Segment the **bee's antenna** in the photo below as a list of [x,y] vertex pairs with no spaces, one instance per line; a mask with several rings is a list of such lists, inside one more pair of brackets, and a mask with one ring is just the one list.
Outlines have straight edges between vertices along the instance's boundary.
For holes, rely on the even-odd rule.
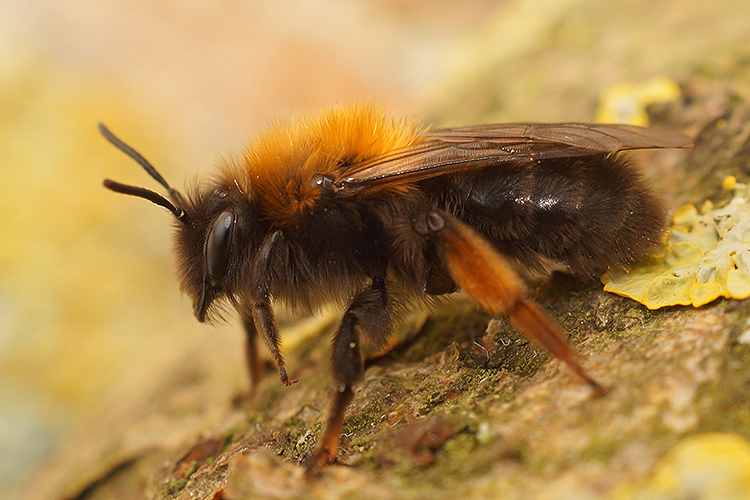
[[124,184],[107,179],[103,182],[105,187],[119,193],[140,197],[148,200],[171,211],[178,220],[187,221],[186,213],[183,208],[185,205],[182,195],[176,190],[170,186],[167,182],[150,163],[141,154],[117,137],[103,124],[99,122],[98,127],[100,132],[107,141],[141,165],[148,174],[167,189],[174,203],[171,202],[161,195],[153,191],[143,188]]
[[145,188],[123,184],[109,179],[105,179],[102,185],[111,190],[120,193],[140,197],[148,200],[155,204],[166,208],[175,215],[176,218],[183,220],[186,216],[185,211],[176,206],[160,194]]

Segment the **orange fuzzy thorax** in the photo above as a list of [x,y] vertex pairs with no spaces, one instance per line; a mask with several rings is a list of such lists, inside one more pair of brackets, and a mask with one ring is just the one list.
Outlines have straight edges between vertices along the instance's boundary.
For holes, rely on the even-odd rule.
[[303,213],[313,205],[319,196],[319,188],[313,180],[322,174],[336,181],[355,171],[361,162],[422,140],[424,131],[414,123],[394,120],[386,116],[382,108],[366,103],[338,106],[316,115],[300,115],[289,121],[275,123],[253,141],[239,159],[225,166],[222,173],[222,183],[235,184],[252,199],[259,201],[265,215],[278,221],[282,221]]

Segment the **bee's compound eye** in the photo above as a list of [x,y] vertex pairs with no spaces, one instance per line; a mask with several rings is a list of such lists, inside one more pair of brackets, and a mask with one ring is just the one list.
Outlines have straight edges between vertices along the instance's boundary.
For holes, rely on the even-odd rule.
[[205,252],[206,266],[208,277],[214,282],[222,279],[226,273],[232,238],[232,233],[235,221],[235,216],[233,212],[225,211],[220,214],[215,221],[208,235]]

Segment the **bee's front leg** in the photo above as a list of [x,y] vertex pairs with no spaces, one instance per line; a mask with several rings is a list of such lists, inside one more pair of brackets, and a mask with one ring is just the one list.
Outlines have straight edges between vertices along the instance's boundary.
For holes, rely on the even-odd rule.
[[257,340],[258,334],[257,329],[251,315],[246,315],[241,313],[242,321],[246,337],[245,351],[245,355],[250,383],[250,391],[240,399],[242,401],[251,399],[255,394],[262,378],[263,364],[258,351]]

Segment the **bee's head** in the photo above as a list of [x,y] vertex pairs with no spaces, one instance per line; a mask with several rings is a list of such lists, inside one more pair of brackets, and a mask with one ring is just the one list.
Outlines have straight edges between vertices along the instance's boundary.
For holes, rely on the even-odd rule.
[[245,285],[250,282],[250,265],[260,243],[256,212],[247,199],[235,186],[224,186],[218,183],[202,185],[194,196],[189,196],[184,209],[189,221],[184,223],[178,222],[175,226],[175,249],[182,288],[193,300],[195,317],[202,322],[211,317],[212,306],[219,299],[226,298],[238,305],[238,300],[247,290]]
[[211,317],[212,307],[218,299],[227,298],[235,302],[243,292],[242,284],[247,282],[251,257],[259,245],[257,234],[257,219],[249,202],[237,186],[223,186],[218,183],[204,186],[192,196],[186,197],[170,186],[145,158],[110,132],[104,125],[99,124],[99,130],[106,139],[137,162],[169,192],[169,199],[153,191],[144,188],[122,184],[108,179],[104,180],[104,186],[114,191],[143,198],[168,209],[174,215],[176,222],[175,246],[182,288],[193,300],[195,317],[202,322]]

